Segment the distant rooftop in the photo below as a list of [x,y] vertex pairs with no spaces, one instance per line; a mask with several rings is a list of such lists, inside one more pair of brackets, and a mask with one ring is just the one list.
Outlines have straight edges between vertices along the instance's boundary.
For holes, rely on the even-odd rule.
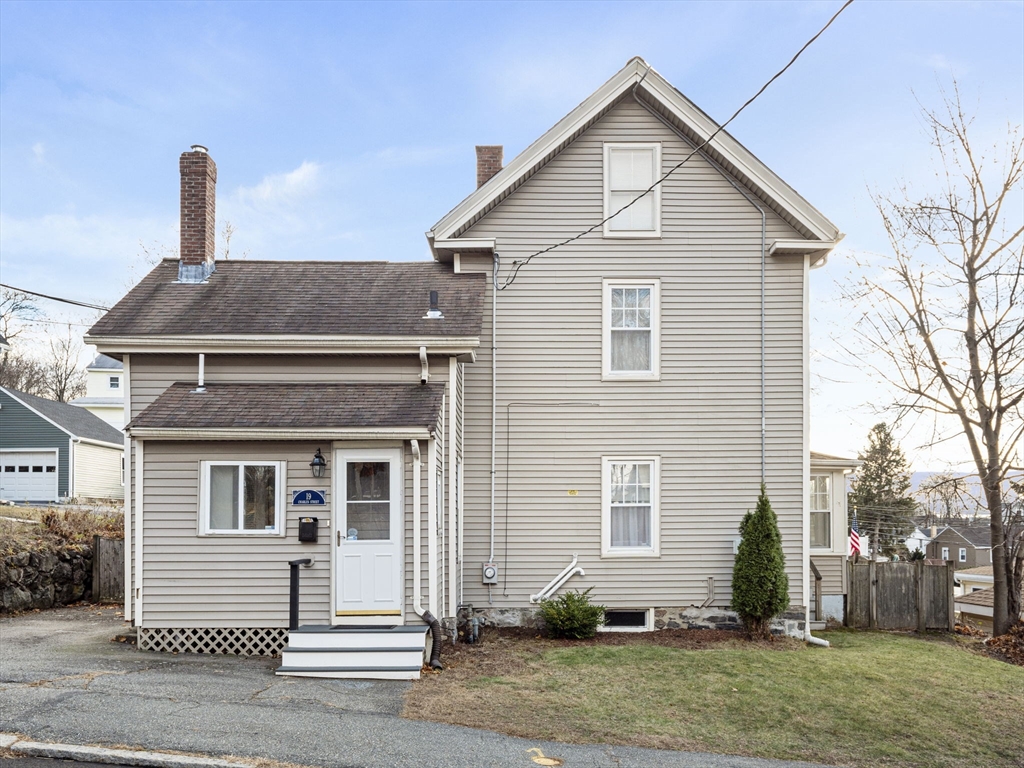
[[122,362],[103,354],[98,354],[96,358],[89,364],[87,370],[123,370],[123,364]]

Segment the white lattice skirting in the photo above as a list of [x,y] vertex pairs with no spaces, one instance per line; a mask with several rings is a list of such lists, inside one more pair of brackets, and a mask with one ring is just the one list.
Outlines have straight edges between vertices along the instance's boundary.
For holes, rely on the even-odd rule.
[[140,628],[138,632],[138,647],[142,650],[181,653],[198,653],[267,656],[279,656],[286,643],[287,630],[282,628]]

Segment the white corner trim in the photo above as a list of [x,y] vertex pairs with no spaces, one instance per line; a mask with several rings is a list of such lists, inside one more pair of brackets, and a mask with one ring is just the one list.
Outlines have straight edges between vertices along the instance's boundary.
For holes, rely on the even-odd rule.
[[[133,553],[132,548],[132,519],[133,515],[132,496],[132,484],[131,480],[133,468],[131,446],[131,437],[125,432],[123,445],[124,455],[126,462],[126,470],[124,488],[124,583],[125,584],[123,614],[124,621],[131,624],[133,616],[133,601],[134,587],[132,576]],[[125,410],[129,418],[131,413],[130,355],[125,355],[123,361]]]
[[135,585],[135,625],[141,627],[143,620],[143,552],[144,520],[143,516],[144,506],[143,502],[144,498],[144,440],[136,440],[135,447],[136,462],[135,473]]

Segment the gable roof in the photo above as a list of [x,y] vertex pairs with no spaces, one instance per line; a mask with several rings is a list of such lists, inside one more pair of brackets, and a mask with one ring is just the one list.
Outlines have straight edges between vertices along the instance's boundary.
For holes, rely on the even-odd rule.
[[123,448],[124,436],[122,432],[83,408],[50,400],[7,388],[0,388],[5,393],[60,429],[73,437],[106,443]]
[[935,539],[941,538],[942,534],[948,531],[962,539],[976,548],[991,548],[991,532],[988,526],[956,526],[948,525],[938,531]]
[[87,370],[123,370],[123,362],[107,356],[103,354],[98,354],[94,360],[88,365]]
[[[444,241],[459,237],[598,120],[622,98],[630,98],[633,91],[698,146],[719,128],[718,124],[695,105],[639,57],[634,57],[622,69],[482,186],[468,196],[433,226],[426,236],[434,247]],[[831,249],[842,236],[837,227],[726,131],[722,131],[703,151],[809,240],[822,241],[822,250]]]
[[432,431],[436,425],[444,394],[445,384],[355,384],[317,383],[287,384],[207,384],[204,391],[198,392],[194,383],[178,382],[169,387],[125,428],[133,434],[144,434],[146,430],[308,430],[421,428]]
[[[431,262],[413,262],[217,261],[215,272],[202,284],[178,283],[178,259],[168,259],[157,266],[90,329],[85,339],[93,344],[117,338],[202,337],[310,337],[319,340],[333,336],[479,338],[485,285],[485,275],[455,275],[451,267]],[[425,319],[431,290],[437,290],[443,319]]]

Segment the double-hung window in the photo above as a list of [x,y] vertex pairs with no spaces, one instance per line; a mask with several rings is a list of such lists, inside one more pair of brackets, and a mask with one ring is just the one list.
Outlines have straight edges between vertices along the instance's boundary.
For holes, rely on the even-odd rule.
[[120,376],[109,376],[109,389],[120,389]]
[[603,284],[603,379],[637,379],[657,380],[660,374],[660,284],[657,280],[604,279]]
[[831,507],[830,476],[826,474],[811,476],[810,503],[810,546],[826,548],[831,547]]
[[661,185],[651,188],[661,175],[661,145],[657,143],[605,143],[604,148],[604,210],[605,214],[604,237],[627,238],[661,237]]
[[281,535],[284,531],[284,507],[283,502],[284,462],[273,462],[206,461],[201,463],[200,514],[200,533],[207,534]]
[[967,562],[967,548],[959,548],[959,562],[963,563]]
[[602,457],[602,556],[658,556],[660,550],[659,497],[660,462],[659,457]]

